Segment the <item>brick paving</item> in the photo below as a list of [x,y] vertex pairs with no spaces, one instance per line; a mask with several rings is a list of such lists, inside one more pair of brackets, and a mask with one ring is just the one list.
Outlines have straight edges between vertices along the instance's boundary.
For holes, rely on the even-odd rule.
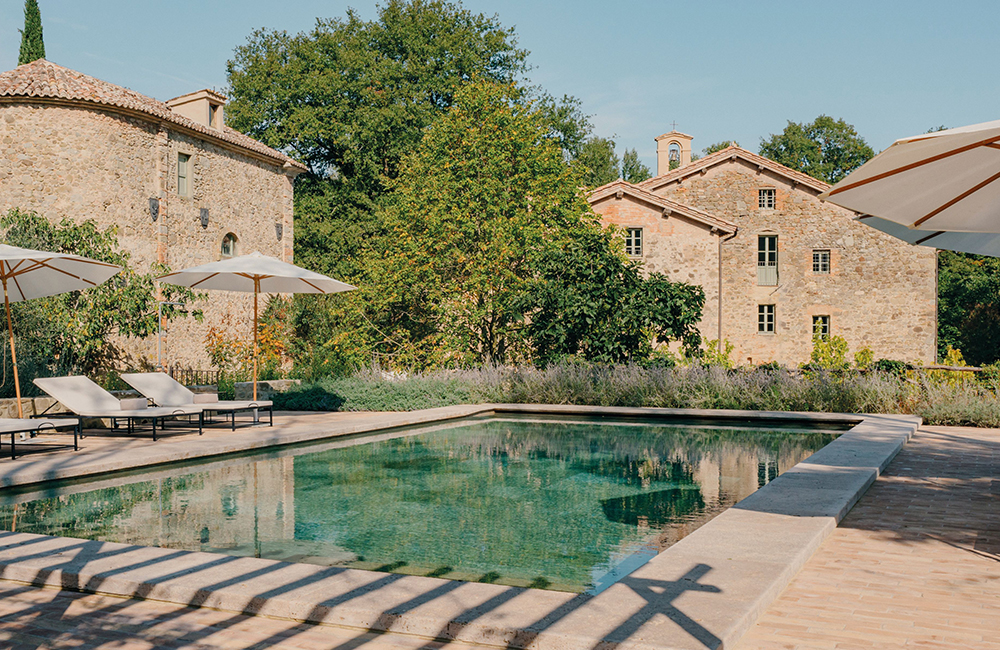
[[[739,644],[738,650],[892,648],[1000,648],[1000,431],[934,427],[921,430]],[[124,650],[158,648],[249,648],[407,650],[445,645],[411,637],[375,634],[157,602],[39,589],[0,580],[0,648],[92,648]],[[470,646],[446,644],[457,650]]]
[[959,648],[1000,650],[1000,430],[927,427],[918,432],[781,595],[740,642],[738,650],[893,648]]

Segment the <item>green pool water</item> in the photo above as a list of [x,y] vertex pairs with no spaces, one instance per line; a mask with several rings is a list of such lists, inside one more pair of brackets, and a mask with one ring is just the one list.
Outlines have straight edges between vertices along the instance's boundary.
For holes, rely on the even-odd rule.
[[365,569],[580,592],[599,591],[834,439],[836,432],[621,422],[491,419],[337,443],[331,448],[302,448],[51,488],[41,493],[0,496],[0,529]]

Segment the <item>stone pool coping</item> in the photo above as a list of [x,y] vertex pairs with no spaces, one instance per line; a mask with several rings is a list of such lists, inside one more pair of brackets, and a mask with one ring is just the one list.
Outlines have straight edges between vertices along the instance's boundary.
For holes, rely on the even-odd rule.
[[921,424],[918,417],[898,416],[525,405],[480,405],[377,415],[367,422],[311,423],[275,430],[254,429],[229,439],[184,441],[127,451],[128,459],[113,458],[113,453],[69,464],[40,459],[35,471],[22,467],[8,479],[6,467],[0,474],[0,486],[85,475],[397,427],[436,423],[474,415],[511,413],[656,418],[698,418],[764,422],[857,423],[852,429],[596,596],[345,569],[19,533],[0,533],[0,577],[18,582],[156,600],[356,628],[515,648],[602,649],[730,648],[773,601]]

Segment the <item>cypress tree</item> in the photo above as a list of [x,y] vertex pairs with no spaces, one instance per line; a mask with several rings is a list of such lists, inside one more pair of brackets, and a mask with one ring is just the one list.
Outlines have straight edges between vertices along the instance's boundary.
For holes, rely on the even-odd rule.
[[24,29],[20,30],[22,38],[19,55],[18,65],[23,65],[45,57],[43,34],[40,11],[36,0],[26,0],[24,11],[25,20]]

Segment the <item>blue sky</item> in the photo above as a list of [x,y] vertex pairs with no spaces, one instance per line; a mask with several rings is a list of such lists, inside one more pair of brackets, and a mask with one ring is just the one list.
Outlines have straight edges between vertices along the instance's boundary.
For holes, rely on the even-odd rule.
[[[531,79],[555,95],[570,94],[579,97],[601,136],[615,136],[620,149],[635,148],[650,167],[656,162],[654,137],[670,129],[670,124],[694,136],[695,151],[726,138],[756,151],[761,138],[782,130],[787,120],[808,121],[823,113],[848,120],[879,151],[897,138],[923,132],[936,125],[958,126],[1000,118],[996,25],[1000,24],[1000,1],[911,2],[826,0],[714,2],[707,0],[681,2],[499,1],[466,0],[467,9],[498,15],[503,24],[516,27],[521,46],[531,51]],[[317,16],[337,17],[350,5],[368,19],[376,15],[372,1],[174,0],[40,0],[48,59],[163,100],[204,87],[225,88],[225,62],[255,28],[264,27],[297,32],[310,28]],[[23,17],[21,0],[0,2],[0,68],[15,67]]]

